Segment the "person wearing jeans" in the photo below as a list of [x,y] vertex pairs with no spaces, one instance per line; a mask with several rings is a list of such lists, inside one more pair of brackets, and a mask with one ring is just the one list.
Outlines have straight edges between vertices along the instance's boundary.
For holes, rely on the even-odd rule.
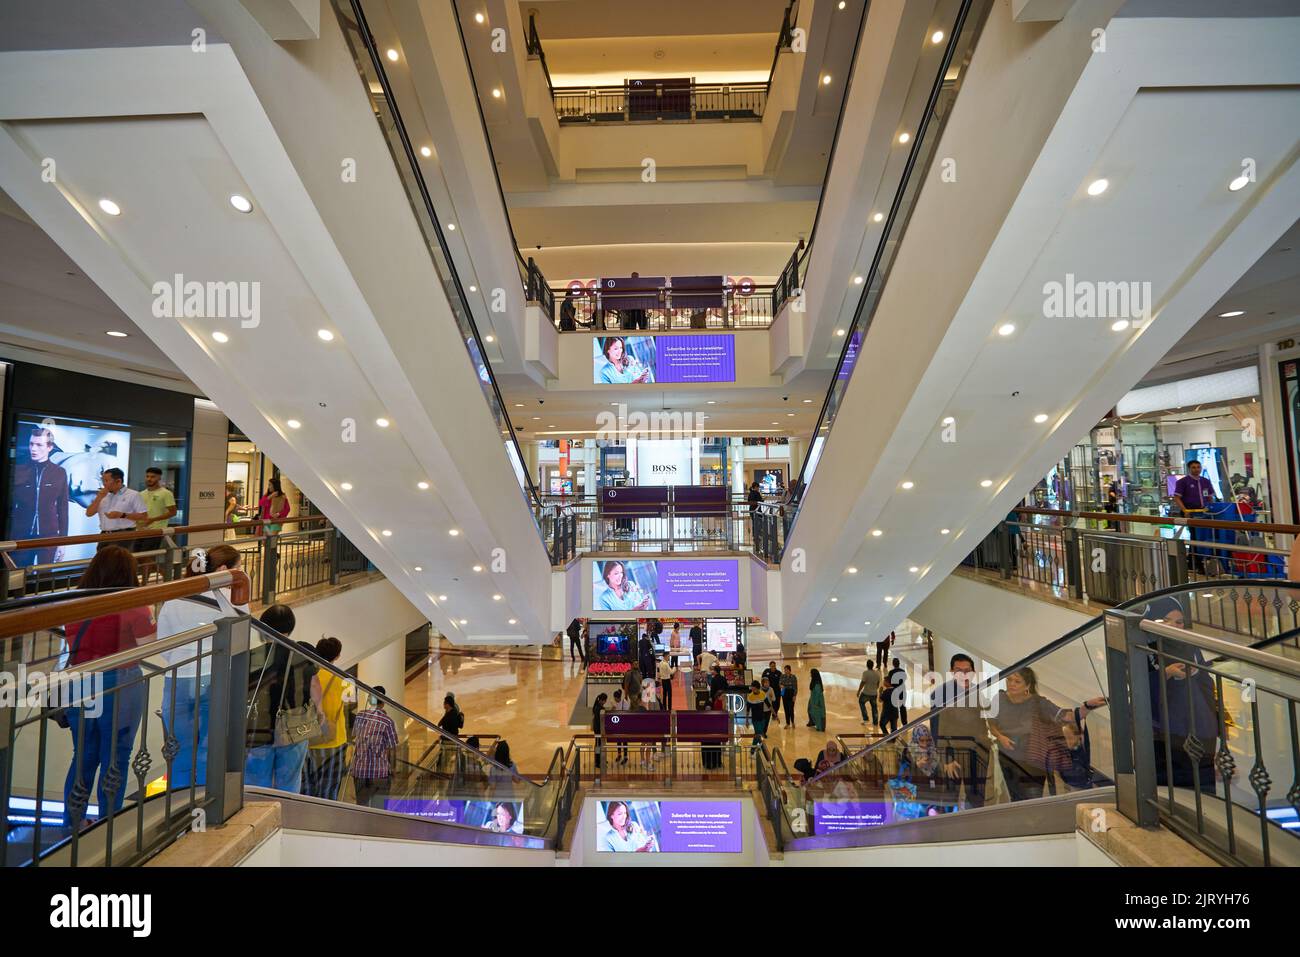
[[[264,666],[250,670],[250,704],[247,722],[245,784],[296,793],[300,793],[309,741],[305,739],[291,743],[277,741],[276,720],[279,711],[298,709],[311,702],[320,713],[321,691],[314,664],[291,649],[291,642],[274,642],[266,646],[267,656]],[[259,620],[286,639],[296,624],[292,610],[286,605],[273,605],[265,610]]]
[[[857,691],[860,710],[863,724],[878,725],[879,721],[878,704],[877,699],[881,681],[881,673],[876,669],[874,661],[868,660]],[[868,720],[867,709],[868,702],[871,708],[871,716]]]
[[785,665],[780,681],[782,703],[787,727],[794,727],[795,703],[798,683],[790,665]]

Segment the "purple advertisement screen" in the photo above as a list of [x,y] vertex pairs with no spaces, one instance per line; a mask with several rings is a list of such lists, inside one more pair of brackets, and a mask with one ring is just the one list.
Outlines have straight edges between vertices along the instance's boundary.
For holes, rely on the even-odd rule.
[[596,801],[596,850],[608,852],[673,853],[741,853],[743,849],[742,803],[737,801]]
[[656,337],[657,357],[657,383],[711,383],[735,381],[734,334],[714,335],[666,335]]
[[861,346],[862,336],[861,331],[855,331],[850,338],[844,360],[838,374],[838,379],[849,379],[856,364]]
[[890,822],[890,804],[881,802],[816,802],[814,808],[814,834],[828,834],[867,827],[884,825]]
[[389,798],[384,801],[384,810],[392,811],[447,823],[463,824],[466,802],[463,800],[448,800],[409,798],[400,799]]
[[659,586],[657,608],[668,610],[691,610],[714,611],[731,610],[740,608],[738,560],[702,560],[660,561],[658,567]]

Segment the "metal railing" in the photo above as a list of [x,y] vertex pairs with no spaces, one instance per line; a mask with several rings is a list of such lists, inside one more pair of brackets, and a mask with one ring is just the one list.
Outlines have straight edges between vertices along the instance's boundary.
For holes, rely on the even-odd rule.
[[767,82],[698,83],[692,78],[684,82],[655,80],[629,80],[620,85],[576,87],[552,87],[551,92],[557,118],[561,124],[578,123],[676,122],[761,120],[766,105],[768,86]]
[[[1176,625],[1165,617],[1144,616],[1133,610],[1112,610],[1105,613],[1105,636],[1115,736],[1115,772],[1118,811],[1143,826],[1164,825],[1222,864],[1261,866],[1300,864],[1300,663],[1265,650],[1248,648]],[[1288,582],[1282,585],[1295,601],[1300,587]]]
[[[59,592],[74,588],[90,561],[90,557],[20,566],[15,562],[14,555],[70,546],[116,544],[135,552],[143,584],[153,580],[171,581],[181,577],[195,550],[210,548],[217,544],[228,545],[240,553],[240,568],[253,584],[254,599],[270,605],[278,597],[322,585],[338,585],[345,576],[369,573],[372,569],[366,557],[322,515],[282,519],[273,524],[300,526],[296,531],[265,532],[266,521],[172,526],[168,528],[0,542],[0,557],[5,571],[0,572],[0,602],[18,596]],[[224,541],[188,544],[189,535],[217,532],[234,533]],[[136,550],[137,542],[162,537],[159,548]]]
[[[639,291],[620,293],[589,289],[580,290],[557,287],[550,291],[560,300],[560,312],[555,316],[558,324],[568,310],[572,309],[575,328],[560,331],[597,332],[609,330],[634,331],[641,329],[653,331],[743,329],[768,329],[775,314],[773,286],[747,285],[738,288],[727,285],[721,291],[721,305],[705,307],[681,307],[673,305],[673,295],[691,294],[698,297],[701,292],[665,286],[653,292]],[[659,304],[656,308],[644,309],[640,305],[648,295],[656,296]],[[638,300],[635,310],[619,307],[620,300]]]

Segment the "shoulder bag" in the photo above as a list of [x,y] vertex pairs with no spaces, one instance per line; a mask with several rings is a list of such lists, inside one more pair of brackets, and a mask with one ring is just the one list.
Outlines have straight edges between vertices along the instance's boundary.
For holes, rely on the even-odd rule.
[[273,744],[279,747],[291,746],[304,741],[310,742],[322,737],[322,727],[318,710],[307,691],[305,703],[299,707],[285,708],[285,700],[290,682],[300,676],[301,666],[292,665],[292,652],[284,674],[279,707],[275,719]]

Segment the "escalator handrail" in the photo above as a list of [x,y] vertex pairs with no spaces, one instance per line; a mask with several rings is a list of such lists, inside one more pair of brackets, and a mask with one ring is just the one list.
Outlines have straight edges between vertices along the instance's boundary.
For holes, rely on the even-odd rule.
[[[1016,662],[1002,669],[993,676],[967,690],[963,696],[968,698],[995,686],[1007,676],[1029,666],[1080,638],[1104,623],[1104,613],[1091,619]],[[905,740],[903,736],[921,724],[928,724],[940,711],[956,705],[949,704],[933,708],[882,738],[808,780],[806,786],[842,770],[845,766],[889,745],[900,743],[906,745],[910,740],[910,733]],[[1112,610],[1126,610],[1149,604],[1156,599],[1173,594],[1182,594],[1220,586],[1240,585],[1240,581],[1229,579],[1184,584],[1167,587],[1127,601],[1115,606]],[[1300,583],[1269,579],[1268,583],[1277,587],[1300,590]]]

